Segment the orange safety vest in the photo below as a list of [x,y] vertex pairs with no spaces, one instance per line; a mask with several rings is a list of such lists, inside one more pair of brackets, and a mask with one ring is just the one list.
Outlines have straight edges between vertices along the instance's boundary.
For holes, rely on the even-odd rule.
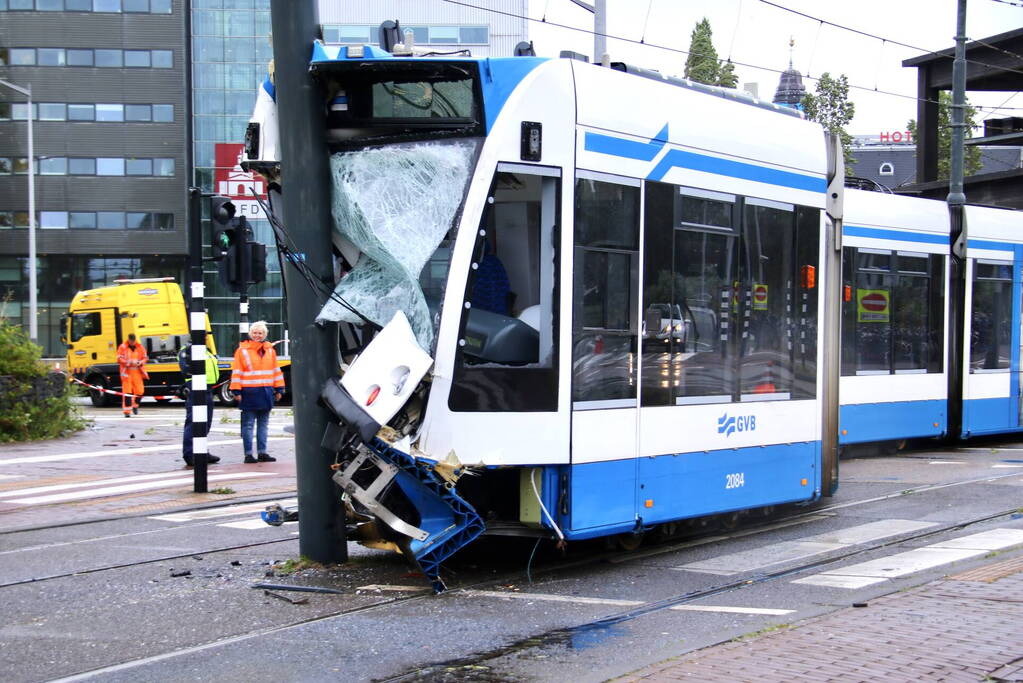
[[128,378],[133,371],[140,373],[143,378],[148,378],[148,373],[144,370],[144,366],[148,361],[148,355],[144,347],[136,341],[134,350],[129,346],[127,340],[117,348],[117,358],[119,366],[119,370],[122,381]]
[[[246,340],[241,342],[233,357],[230,390],[241,390],[246,388],[267,387],[278,387],[283,388],[285,384],[283,374],[277,362],[277,357],[272,345],[268,342],[256,342],[252,340]],[[260,356],[259,349],[264,349],[264,354]]]

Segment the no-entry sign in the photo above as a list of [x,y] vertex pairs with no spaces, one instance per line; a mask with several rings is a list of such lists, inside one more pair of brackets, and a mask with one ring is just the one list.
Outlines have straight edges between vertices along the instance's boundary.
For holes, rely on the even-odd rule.
[[890,298],[888,290],[879,290],[857,289],[857,296],[858,321],[866,323],[871,322],[889,322]]
[[753,310],[768,310],[768,285],[764,284],[753,284]]

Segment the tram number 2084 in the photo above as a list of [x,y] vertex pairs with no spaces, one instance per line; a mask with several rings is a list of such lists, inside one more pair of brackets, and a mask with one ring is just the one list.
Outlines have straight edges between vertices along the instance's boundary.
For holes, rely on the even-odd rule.
[[744,486],[744,475],[743,471],[738,473],[732,473],[726,474],[726,489],[735,489]]

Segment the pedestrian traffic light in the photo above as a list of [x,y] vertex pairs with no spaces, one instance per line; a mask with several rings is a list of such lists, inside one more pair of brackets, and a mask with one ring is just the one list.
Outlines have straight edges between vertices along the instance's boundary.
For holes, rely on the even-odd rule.
[[236,229],[235,206],[227,197],[219,196],[213,196],[210,203],[210,213],[214,229],[211,241],[213,260],[222,261],[236,246],[241,241]]

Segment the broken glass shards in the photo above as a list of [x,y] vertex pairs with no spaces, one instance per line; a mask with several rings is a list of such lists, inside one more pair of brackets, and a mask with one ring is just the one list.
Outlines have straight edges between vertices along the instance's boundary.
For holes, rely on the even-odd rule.
[[[342,277],[336,286],[335,293],[372,321],[384,326],[399,310],[405,313],[418,340],[424,349],[431,349],[435,333],[429,309],[418,280],[421,271],[448,231],[461,203],[472,166],[475,144],[471,142],[425,143],[348,152],[331,155],[331,168],[333,186],[332,209],[335,230],[359,249],[361,255],[351,271]],[[362,323],[361,319],[332,298],[321,310],[318,319]]]

